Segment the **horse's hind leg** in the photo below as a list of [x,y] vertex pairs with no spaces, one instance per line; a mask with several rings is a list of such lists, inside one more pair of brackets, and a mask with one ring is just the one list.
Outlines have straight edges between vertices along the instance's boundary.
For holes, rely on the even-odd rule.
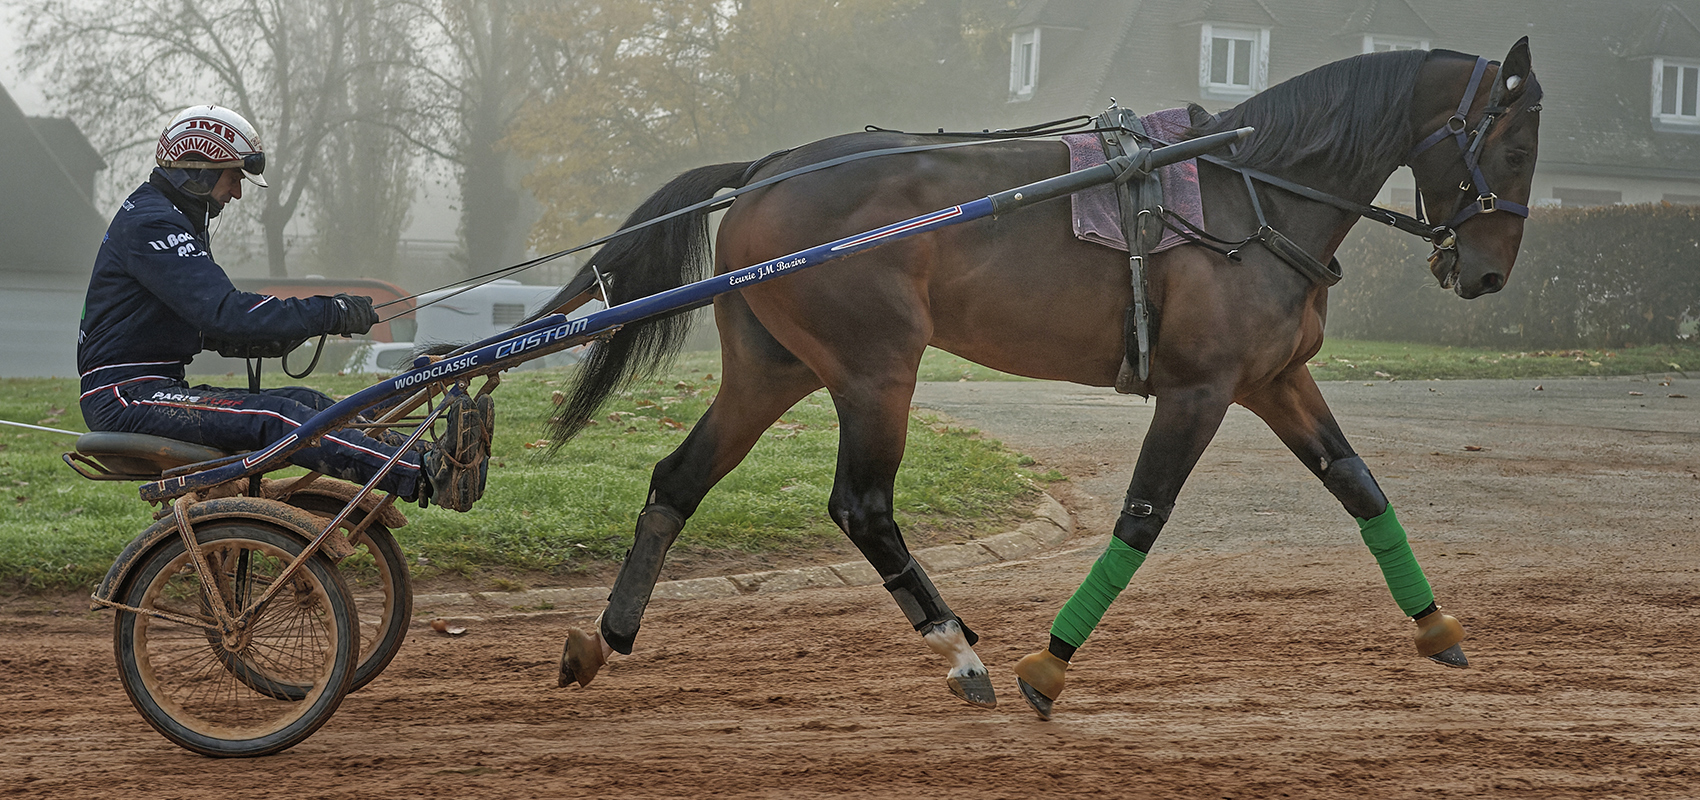
[[1357,520],[1362,538],[1375,557],[1397,605],[1417,623],[1416,646],[1420,654],[1451,667],[1469,666],[1459,644],[1466,634],[1456,619],[1439,611],[1432,590],[1407,541],[1407,537],[1392,508],[1362,459],[1353,452],[1307,369],[1299,367],[1286,372],[1275,381],[1241,403],[1260,416]]
[[737,298],[731,298],[718,311],[722,324],[722,385],[710,408],[674,452],[657,464],[643,511],[639,515],[633,544],[624,561],[594,633],[570,629],[557,685],[575,682],[585,686],[614,651],[630,655],[644,613],[660,574],[666,553],[707,492],[746,456],[765,430],[789,408],[822,385],[817,375],[769,337]]
[[914,388],[914,366],[907,368],[907,379],[897,370],[880,379],[864,377],[835,388],[833,396],[840,420],[840,443],[836,477],[829,504],[830,516],[872,565],[902,612],[930,648],[951,663],[946,682],[952,694],[975,706],[993,708],[997,702],[987,669],[971,648],[978,638],[948,606],[920,564],[910,555],[893,515],[894,481],[904,449],[909,408]]

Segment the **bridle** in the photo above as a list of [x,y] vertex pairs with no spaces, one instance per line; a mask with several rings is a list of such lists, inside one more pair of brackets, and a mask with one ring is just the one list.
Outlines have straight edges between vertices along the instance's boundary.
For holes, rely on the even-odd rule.
[[[1503,103],[1507,80],[1523,80],[1518,75],[1506,80],[1495,80],[1481,118],[1473,130],[1469,128],[1467,117],[1489,61],[1479,55],[1456,112],[1440,127],[1415,145],[1404,161],[1408,165],[1418,156],[1443,140],[1451,137],[1459,147],[1470,179],[1459,186],[1461,192],[1475,191],[1474,202],[1461,197],[1461,207],[1449,221],[1432,227],[1429,238],[1435,249],[1430,259],[1432,263],[1448,253],[1454,256],[1452,269],[1440,278],[1443,287],[1450,287],[1457,277],[1457,228],[1478,214],[1506,212],[1526,219],[1530,214],[1528,206],[1500,198],[1491,190],[1479,164],[1484,143],[1497,120],[1510,110]],[[1419,186],[1415,198],[1416,216],[1425,224],[1430,224]],[[1538,112],[1540,95],[1536,87],[1533,100],[1526,110]]]

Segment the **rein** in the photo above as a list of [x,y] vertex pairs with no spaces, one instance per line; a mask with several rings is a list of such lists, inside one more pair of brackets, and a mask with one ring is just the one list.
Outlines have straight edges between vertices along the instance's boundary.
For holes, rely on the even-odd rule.
[[[860,152],[793,169],[734,190],[627,227],[577,246],[443,286],[467,283],[463,288],[435,300],[381,320],[387,321],[555,259],[606,243],[621,236],[641,230],[664,221],[705,209],[712,211],[725,207],[738,196],[805,174],[868,158],[957,148],[995,142],[1052,136],[1090,124],[1092,117],[1078,116],[1015,129],[973,132],[939,132],[909,135],[969,137],[968,141],[880,149]],[[745,181],[762,166],[792,151],[789,147],[751,162],[744,174]],[[374,307],[381,308],[419,297],[421,293],[399,298]],[[869,132],[904,133],[869,125],[864,129]],[[605,277],[598,274],[599,282]]]

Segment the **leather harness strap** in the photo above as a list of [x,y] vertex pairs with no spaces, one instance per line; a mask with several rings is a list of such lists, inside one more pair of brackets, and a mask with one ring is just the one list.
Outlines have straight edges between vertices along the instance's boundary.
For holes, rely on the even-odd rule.
[[[1138,381],[1143,382],[1149,379],[1154,311],[1149,300],[1145,263],[1150,248],[1159,241],[1163,231],[1160,215],[1163,200],[1161,180],[1155,171],[1143,173],[1128,171],[1115,185],[1124,237],[1129,245],[1132,300],[1127,311],[1124,326],[1125,347],[1123,376],[1118,376],[1118,389],[1125,385],[1126,368],[1131,365]],[[1108,161],[1151,145],[1151,139],[1141,120],[1133,111],[1119,107],[1113,103],[1097,120],[1096,127]],[[1123,133],[1131,136],[1132,142],[1124,140]]]

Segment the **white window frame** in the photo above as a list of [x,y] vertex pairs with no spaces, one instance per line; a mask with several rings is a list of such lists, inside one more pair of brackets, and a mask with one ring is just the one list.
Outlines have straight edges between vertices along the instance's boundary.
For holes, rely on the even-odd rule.
[[1364,34],[1362,42],[1362,53],[1368,53],[1392,50],[1430,50],[1430,40],[1406,37],[1370,34]]
[[1039,74],[1041,31],[1037,27],[1015,31],[1011,36],[1010,94],[1014,99],[1025,100],[1033,96]]
[[[1210,23],[1203,23],[1200,28],[1199,88],[1203,97],[1240,98],[1248,97],[1267,88],[1268,76],[1269,29]],[[1249,72],[1247,84],[1212,81],[1213,51],[1216,39],[1226,39],[1253,49],[1248,60]],[[1230,70],[1233,58],[1228,58]]]
[[[1692,127],[1700,131],[1700,60],[1656,57],[1651,60],[1651,109],[1653,121],[1668,126]],[[1690,84],[1697,89],[1695,106],[1691,109],[1683,109],[1682,104],[1684,91]],[[1666,86],[1665,73],[1667,68],[1674,69],[1678,80],[1676,86]],[[1668,113],[1663,110],[1667,90],[1671,94],[1674,113]],[[1692,110],[1694,113],[1682,113],[1686,110]]]

